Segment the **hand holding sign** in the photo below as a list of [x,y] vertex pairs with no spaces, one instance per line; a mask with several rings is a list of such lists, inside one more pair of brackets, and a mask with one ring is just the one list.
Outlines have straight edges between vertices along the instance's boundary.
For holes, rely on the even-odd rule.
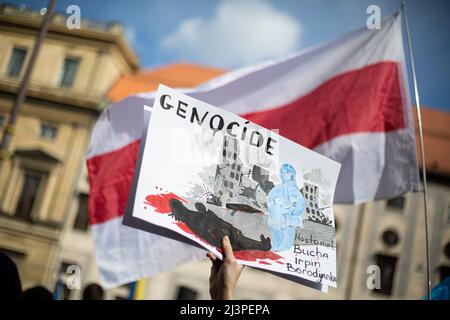
[[210,252],[207,253],[207,257],[211,260],[212,265],[211,268],[211,272],[209,280],[210,284],[210,291],[211,299],[216,300],[229,300],[234,299],[234,297],[237,281],[244,267],[238,263],[234,255],[232,247],[228,236],[225,236],[222,240],[223,262]]

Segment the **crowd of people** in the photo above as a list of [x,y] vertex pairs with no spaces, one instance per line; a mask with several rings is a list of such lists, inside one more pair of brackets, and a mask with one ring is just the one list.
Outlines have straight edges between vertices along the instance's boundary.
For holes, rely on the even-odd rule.
[[[37,285],[22,291],[22,286],[18,270],[14,262],[5,254],[0,252],[0,281],[2,290],[0,290],[0,301],[49,301],[54,300],[54,294],[42,285]],[[92,283],[85,286],[82,297],[83,300],[104,300],[104,289],[98,284]]]
[[[228,236],[225,236],[222,240],[222,245],[223,259],[221,260],[211,253],[206,254],[211,262],[211,273],[209,279],[211,299],[218,300],[223,300],[234,299],[236,286],[237,282],[244,267],[237,262]],[[21,281],[17,267],[13,261],[5,254],[0,252],[0,282],[1,286],[0,295],[0,301],[47,301],[54,300],[54,294],[45,287],[40,285],[34,286],[23,291]],[[83,288],[82,300],[103,300],[105,297],[104,289],[98,284],[94,283],[90,283]]]

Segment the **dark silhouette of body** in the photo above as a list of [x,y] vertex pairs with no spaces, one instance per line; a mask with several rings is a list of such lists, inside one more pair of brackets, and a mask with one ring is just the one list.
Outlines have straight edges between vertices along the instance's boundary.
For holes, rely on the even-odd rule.
[[53,294],[46,288],[42,286],[39,285],[28,289],[23,292],[23,301],[28,302],[41,302],[50,301],[54,300]]
[[271,248],[271,242],[269,238],[261,234],[260,241],[249,238],[243,235],[242,231],[238,229],[231,224],[218,217],[212,210],[207,209],[203,203],[198,202],[195,204],[196,212],[185,207],[181,201],[177,199],[172,199],[169,201],[172,211],[172,215],[176,220],[184,223],[197,235],[215,247],[220,248],[222,239],[225,235],[229,236],[232,247],[234,251],[251,250],[269,251]]
[[104,298],[104,290],[100,285],[95,283],[91,283],[84,288],[83,295],[83,300],[103,300]]
[[17,268],[15,264],[12,259],[5,254],[0,251],[0,301],[3,303],[7,303],[11,301],[20,301],[22,298],[22,289],[21,282]]

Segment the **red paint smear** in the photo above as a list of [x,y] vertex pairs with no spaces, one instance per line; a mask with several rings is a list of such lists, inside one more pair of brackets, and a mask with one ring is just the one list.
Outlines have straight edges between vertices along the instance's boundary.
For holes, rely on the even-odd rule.
[[204,243],[208,245],[212,245],[208,243],[208,242],[201,238],[190,229],[185,223],[181,222],[175,222],[175,223],[179,228],[187,233],[192,235],[196,237],[199,240]]
[[[240,259],[238,260],[253,261],[258,262],[258,263],[271,265],[269,262],[265,261],[256,261],[259,260],[271,260],[276,262],[280,264],[284,264],[284,262],[278,261],[276,260],[283,259],[283,257],[271,251],[246,250],[241,250],[243,251],[236,251],[234,252],[235,258]],[[219,247],[217,250],[222,254],[222,251]]]
[[178,199],[186,203],[187,203],[187,201],[173,193],[168,193],[166,194],[162,194],[150,195],[146,196],[145,200],[147,200],[143,203],[150,205],[155,208],[155,212],[160,213],[167,214],[172,212],[170,211],[172,211],[170,207],[169,200],[174,199]]
[[242,251],[237,251],[234,253],[236,258],[241,259],[239,260],[254,261],[267,259],[265,260],[271,260],[275,261],[284,258],[274,252],[270,251],[248,250],[244,250]]
[[[171,192],[166,194],[148,195],[146,199],[145,203],[150,205],[155,208],[155,212],[166,214],[171,212],[169,201],[171,199],[178,199],[186,203],[189,203],[184,199]],[[267,260],[271,260],[276,262],[280,264],[285,264],[282,262],[277,260],[284,258],[272,251],[246,250],[236,251],[235,250],[234,254],[237,259],[248,261]],[[185,232],[194,236],[202,242],[211,246],[208,242],[201,238],[190,229],[185,223],[179,222],[174,222],[178,227]],[[258,263],[267,265],[271,265],[271,263],[264,261],[258,261]],[[222,249],[218,248],[216,249],[222,254]]]

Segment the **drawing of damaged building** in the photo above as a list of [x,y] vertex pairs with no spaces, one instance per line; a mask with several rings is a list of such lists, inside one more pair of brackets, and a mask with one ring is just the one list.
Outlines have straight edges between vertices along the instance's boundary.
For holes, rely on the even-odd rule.
[[319,207],[318,196],[318,187],[312,184],[305,182],[304,187],[300,190],[305,200],[306,219],[323,224],[330,225],[332,224],[331,220],[325,215]]
[[225,136],[223,140],[221,163],[218,164],[216,169],[214,191],[215,196],[219,198],[222,204],[228,202],[228,200],[233,198],[239,193],[240,187],[241,172],[243,165],[239,157],[239,148],[238,141],[231,137]]
[[240,158],[240,152],[238,140],[228,136],[224,136],[220,161],[216,169],[214,189],[214,195],[209,202],[218,205],[225,205],[229,208],[252,212],[267,211],[267,194],[274,185],[269,179],[269,171],[265,169],[255,165],[250,169],[244,167],[242,160]]

